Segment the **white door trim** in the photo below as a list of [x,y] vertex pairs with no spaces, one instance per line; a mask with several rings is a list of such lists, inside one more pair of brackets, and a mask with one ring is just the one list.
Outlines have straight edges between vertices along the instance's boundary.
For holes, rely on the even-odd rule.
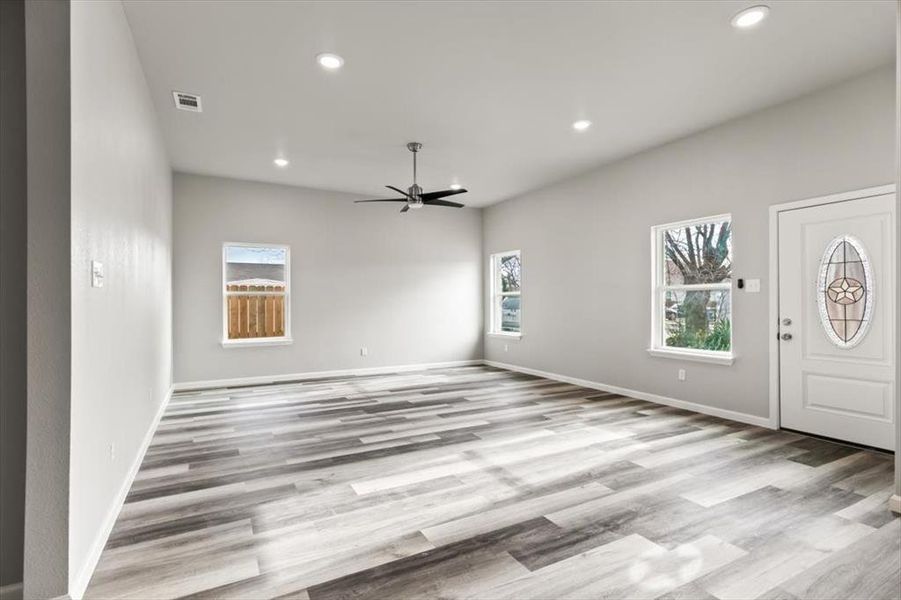
[[[780,346],[777,339],[779,328],[779,231],[778,227],[779,215],[782,212],[894,193],[895,184],[884,185],[774,205],[769,206],[769,324],[768,328],[769,340],[769,423],[771,428],[780,429]],[[901,414],[901,407],[894,413]]]

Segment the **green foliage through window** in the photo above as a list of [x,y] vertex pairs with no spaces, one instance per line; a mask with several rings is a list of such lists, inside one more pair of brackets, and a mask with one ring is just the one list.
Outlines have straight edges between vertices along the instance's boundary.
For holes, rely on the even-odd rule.
[[670,330],[666,342],[666,346],[673,347],[717,351],[729,351],[731,347],[731,323],[727,318],[714,322],[710,331],[702,330],[687,331],[682,323]]

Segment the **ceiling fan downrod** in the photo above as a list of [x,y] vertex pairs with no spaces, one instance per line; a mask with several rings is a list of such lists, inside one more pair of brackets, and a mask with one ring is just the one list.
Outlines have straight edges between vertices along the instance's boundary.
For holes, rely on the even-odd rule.
[[421,202],[420,198],[422,191],[417,182],[417,153],[422,148],[422,144],[417,142],[409,142],[406,146],[413,154],[413,185],[408,190],[409,194],[418,201],[418,205],[414,208],[421,206]]

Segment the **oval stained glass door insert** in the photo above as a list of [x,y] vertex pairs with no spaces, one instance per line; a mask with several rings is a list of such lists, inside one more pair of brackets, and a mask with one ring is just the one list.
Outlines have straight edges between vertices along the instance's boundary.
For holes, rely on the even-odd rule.
[[827,336],[832,343],[838,347],[846,349],[852,348],[862,341],[871,322],[874,298],[874,283],[869,257],[860,241],[849,235],[841,235],[832,240],[828,245],[821,261],[817,285],[819,316]]

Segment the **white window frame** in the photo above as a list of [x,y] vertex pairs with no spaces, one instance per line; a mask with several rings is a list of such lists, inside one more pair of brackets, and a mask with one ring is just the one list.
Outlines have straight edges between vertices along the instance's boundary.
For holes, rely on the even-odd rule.
[[[732,222],[731,213],[712,216],[658,225],[651,228],[651,288],[652,292],[651,339],[648,353],[654,357],[671,358],[723,365],[732,365],[735,358],[734,335],[734,293],[732,289],[732,281],[712,284],[666,285],[664,269],[666,263],[664,237],[664,232],[668,230],[724,221]],[[730,351],[717,351],[667,347],[665,341],[665,320],[664,316],[666,291],[684,291],[697,290],[724,290],[730,293]],[[734,227],[731,253],[734,265]]]
[[[523,320],[522,294],[523,282],[522,259],[520,250],[512,250],[490,254],[489,272],[491,278],[489,296],[489,328],[488,335],[509,338],[522,338]],[[502,292],[500,269],[499,266],[502,259],[511,256],[517,256],[520,260],[520,290],[516,292]],[[520,297],[520,332],[501,331],[502,313],[501,303],[504,297]]]
[[[222,320],[221,345],[226,348],[257,346],[289,345],[293,343],[291,335],[291,272],[290,263],[291,257],[290,246],[282,244],[235,242],[224,242],[222,246],[221,275],[221,288],[222,300],[221,304]],[[275,295],[268,291],[227,291],[227,249],[230,247],[265,248],[284,249],[286,253],[285,268],[285,289],[284,293],[285,317],[285,335],[276,337],[229,339],[228,334],[228,297],[234,295],[252,296],[257,295]]]

